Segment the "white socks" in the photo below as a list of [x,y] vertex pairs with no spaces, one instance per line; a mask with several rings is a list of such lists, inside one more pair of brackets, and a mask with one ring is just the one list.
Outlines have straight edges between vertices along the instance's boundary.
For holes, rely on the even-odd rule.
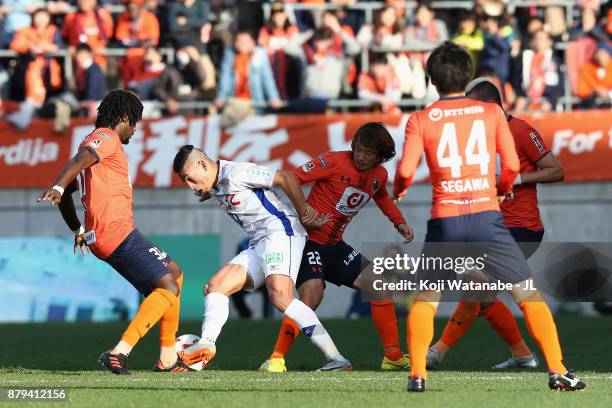
[[204,302],[204,316],[202,326],[202,333],[201,338],[216,342],[217,339],[224,325],[228,319],[229,313],[229,298],[221,293],[214,292],[206,295]]
[[289,305],[285,311],[285,315],[294,320],[298,325],[303,333],[310,338],[313,343],[324,353],[327,359],[334,358],[342,358],[333,341],[321,323],[312,309],[296,298]]

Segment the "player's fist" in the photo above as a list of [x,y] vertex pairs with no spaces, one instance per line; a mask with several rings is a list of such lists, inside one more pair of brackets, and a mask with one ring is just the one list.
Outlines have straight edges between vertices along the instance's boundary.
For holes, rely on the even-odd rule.
[[61,196],[60,192],[54,189],[49,189],[42,193],[41,195],[37,200],[37,202],[46,201],[51,201],[52,205],[56,205],[60,203],[61,199],[62,196]]
[[404,243],[408,244],[409,243],[414,239],[413,231],[411,227],[405,223],[404,223],[397,225],[397,229],[400,234],[404,237]]

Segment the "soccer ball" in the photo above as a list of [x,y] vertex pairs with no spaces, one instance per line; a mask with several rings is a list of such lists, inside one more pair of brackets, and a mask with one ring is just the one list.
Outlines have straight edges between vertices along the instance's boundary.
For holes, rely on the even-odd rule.
[[[200,337],[192,334],[185,334],[176,338],[175,343],[175,349],[177,353],[178,353],[196,343],[200,340]],[[199,362],[189,367],[197,371],[201,371],[203,368],[203,362]]]

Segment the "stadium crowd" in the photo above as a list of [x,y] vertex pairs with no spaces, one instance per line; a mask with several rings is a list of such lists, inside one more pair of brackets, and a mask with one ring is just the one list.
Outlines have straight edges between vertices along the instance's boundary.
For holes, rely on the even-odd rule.
[[74,0],[70,1],[0,0],[0,74],[2,116],[18,128],[26,128],[33,117],[54,118],[54,129],[59,132],[67,127],[71,117],[94,117],[97,104],[109,89],[126,88],[134,91],[147,102],[146,116],[222,111],[234,120],[265,109],[280,112],[302,113],[325,112],[337,106],[340,99],[353,111],[372,110],[389,114],[426,105],[438,99],[435,88],[429,83],[424,67],[429,51],[448,39],[468,49],[474,60],[477,75],[490,77],[502,88],[505,106],[515,111],[549,111],[564,107],[582,108],[609,107],[612,90],[612,14],[611,1],[581,0],[565,4],[540,0],[491,0],[428,2],[333,0],[287,0],[283,2],[236,0]]

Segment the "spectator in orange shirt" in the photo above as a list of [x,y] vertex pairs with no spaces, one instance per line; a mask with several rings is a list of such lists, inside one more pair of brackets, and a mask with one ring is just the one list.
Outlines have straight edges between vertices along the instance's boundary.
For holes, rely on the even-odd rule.
[[582,99],[585,107],[591,107],[595,105],[595,98],[612,98],[612,60],[610,56],[612,53],[612,47],[606,43],[600,43],[597,50],[594,55],[592,60],[586,63],[582,68],[579,75],[578,84],[578,96]]
[[383,113],[392,114],[399,114],[400,110],[397,105],[401,98],[401,92],[400,83],[393,69],[388,64],[386,54],[375,54],[370,63],[370,72],[366,73],[361,73],[358,84],[358,95],[360,99],[374,102],[381,107]]
[[144,62],[145,47],[153,46],[157,46],[159,42],[160,32],[159,23],[157,17],[152,13],[144,9],[145,0],[126,0],[126,11],[120,16],[116,27],[115,36],[116,40],[120,42],[121,46],[128,48],[122,64],[122,78],[125,85],[134,79],[136,72],[142,71]]
[[108,61],[101,51],[106,46],[113,33],[113,21],[111,15],[104,8],[98,7],[97,0],[78,0],[77,5],[77,11],[66,15],[63,25],[62,36],[65,40],[70,48],[72,54],[76,54],[76,47],[81,44],[86,44],[91,48],[95,55],[94,59],[104,71]]
[[62,86],[62,77],[61,67],[58,62],[47,54],[58,50],[63,44],[61,40],[59,31],[55,25],[51,24],[51,17],[48,11],[44,9],[39,9],[33,12],[31,26],[19,29],[16,33],[10,45],[10,49],[20,54],[20,61],[25,67],[25,74],[23,79],[17,79],[18,83],[23,85],[26,99],[38,107],[42,106],[50,91],[58,91]]
[[290,41],[295,39],[299,35],[299,31],[297,27],[289,22],[283,3],[279,2],[274,2],[271,7],[271,14],[269,22],[259,30],[258,42],[261,47],[265,48],[268,54],[274,75],[276,84],[282,99],[287,99],[288,94],[287,85],[287,77],[291,69],[291,62],[285,53],[284,49]]

